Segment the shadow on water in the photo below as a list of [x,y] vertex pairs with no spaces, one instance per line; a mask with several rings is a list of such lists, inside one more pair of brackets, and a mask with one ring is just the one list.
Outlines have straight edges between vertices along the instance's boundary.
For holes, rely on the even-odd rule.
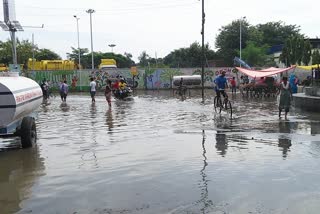
[[112,134],[113,132],[114,124],[113,117],[113,113],[111,109],[108,109],[106,113],[106,124],[108,128],[108,134]]
[[90,118],[96,118],[97,110],[96,105],[93,101],[93,103],[91,103],[90,108]]
[[280,134],[278,140],[278,147],[280,147],[282,151],[282,156],[285,160],[287,158],[288,152],[291,150],[289,149],[292,145],[291,140],[291,137],[288,135],[283,135],[291,133],[292,126],[294,125],[293,123],[280,121],[279,124],[279,132]]
[[225,156],[227,152],[228,147],[227,138],[226,134],[222,133],[220,132],[222,131],[217,131],[216,136],[216,143],[215,147],[217,151],[217,153],[223,157],[225,157]]
[[68,112],[70,110],[70,106],[65,102],[62,102],[60,105],[60,109],[64,112]]
[[45,175],[44,171],[45,169],[44,163],[44,159],[40,156],[38,147],[34,146],[33,148],[12,150],[4,152],[0,152],[0,207],[1,213],[13,213],[17,212],[22,209],[20,206],[23,201],[31,197],[32,192],[32,188],[35,183],[40,177]]
[[209,181],[206,174],[206,168],[208,165],[206,153],[207,152],[205,147],[206,137],[205,132],[206,131],[202,130],[202,137],[203,135],[202,144],[202,148],[203,154],[202,152],[203,160],[203,168],[200,170],[201,180],[199,184],[199,189],[200,187],[201,193],[200,200],[196,203],[200,204],[201,208],[200,209],[203,214],[208,212],[208,210],[212,208],[213,204],[212,200],[209,199],[208,184]]

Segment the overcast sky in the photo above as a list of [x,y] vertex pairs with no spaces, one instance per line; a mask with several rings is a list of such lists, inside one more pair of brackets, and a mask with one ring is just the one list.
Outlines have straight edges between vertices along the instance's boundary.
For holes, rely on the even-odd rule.
[[[77,47],[77,41],[76,20],[73,15],[79,16],[80,40],[80,47],[90,49],[90,23],[89,14],[85,11],[91,8],[96,11],[93,15],[93,45],[94,51],[108,52],[112,51],[108,44],[116,44],[113,52],[122,54],[126,52],[132,53],[135,61],[144,49],[152,57],[164,57],[173,50],[183,47],[187,47],[194,41],[201,42],[201,1],[195,0],[85,0],[15,0],[16,10],[16,17],[22,26],[40,26],[44,24],[44,29],[29,28],[25,27],[23,32],[18,32],[18,38],[31,40],[33,32],[35,37],[35,43],[41,48],[48,48],[59,54],[62,58],[66,59],[66,53],[71,51],[71,46]],[[205,28],[205,40],[214,49],[214,41],[220,27],[228,24],[235,19],[246,16],[247,21],[252,25],[274,21],[283,21],[287,24],[296,24],[301,26],[301,32],[310,38],[320,37],[320,30],[319,26],[320,15],[319,11],[320,1],[316,0],[292,1],[271,0],[267,1],[249,0],[236,1],[232,0],[205,0],[206,23]],[[1,30],[0,39],[3,40],[9,38],[9,33]],[[1,20],[3,20],[3,11],[1,7]]]

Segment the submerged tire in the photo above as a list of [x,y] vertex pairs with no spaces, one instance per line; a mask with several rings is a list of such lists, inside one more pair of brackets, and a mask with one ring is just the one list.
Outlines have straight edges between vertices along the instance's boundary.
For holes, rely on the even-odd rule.
[[34,118],[30,117],[24,117],[21,124],[21,133],[20,131],[21,142],[22,148],[26,148],[30,147],[34,144],[36,143],[37,134],[36,130],[36,126]]

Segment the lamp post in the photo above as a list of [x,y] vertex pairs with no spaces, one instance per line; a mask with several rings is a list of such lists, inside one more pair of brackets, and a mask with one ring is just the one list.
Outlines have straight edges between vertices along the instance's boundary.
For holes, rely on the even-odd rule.
[[92,70],[94,70],[94,61],[93,50],[93,46],[92,31],[92,13],[93,13],[96,11],[92,9],[88,9],[86,12],[90,14],[90,25],[91,41],[91,45],[92,61]]
[[81,92],[81,71],[80,73],[81,67],[81,51],[80,47],[79,32],[79,24],[78,22],[80,18],[75,15],[74,16],[75,20],[76,18],[77,26],[77,32],[78,48],[78,62],[79,78],[79,86]]
[[[240,48],[239,46],[240,50],[240,61],[242,58],[242,52],[241,54],[242,50],[242,20],[243,20],[247,17],[243,16],[245,17],[241,17],[239,24],[240,22]],[[241,68],[241,63],[240,66]]]
[[77,32],[78,46],[78,59],[79,71],[81,67],[81,52],[80,48],[79,35],[79,24],[78,22],[80,18],[78,18],[75,14],[74,17],[76,19],[77,25]]
[[107,46],[111,47],[111,51],[113,54],[113,48],[117,45],[113,44],[110,44]]

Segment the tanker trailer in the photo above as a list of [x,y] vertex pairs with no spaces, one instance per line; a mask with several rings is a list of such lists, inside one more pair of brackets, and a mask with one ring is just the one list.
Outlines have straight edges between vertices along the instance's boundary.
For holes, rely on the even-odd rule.
[[41,105],[43,93],[39,85],[34,81],[28,78],[18,76],[14,75],[15,76],[0,76],[0,136],[6,137],[9,136],[21,136],[21,144],[23,148],[29,147],[36,142],[37,133],[36,130],[35,119],[32,113]]

